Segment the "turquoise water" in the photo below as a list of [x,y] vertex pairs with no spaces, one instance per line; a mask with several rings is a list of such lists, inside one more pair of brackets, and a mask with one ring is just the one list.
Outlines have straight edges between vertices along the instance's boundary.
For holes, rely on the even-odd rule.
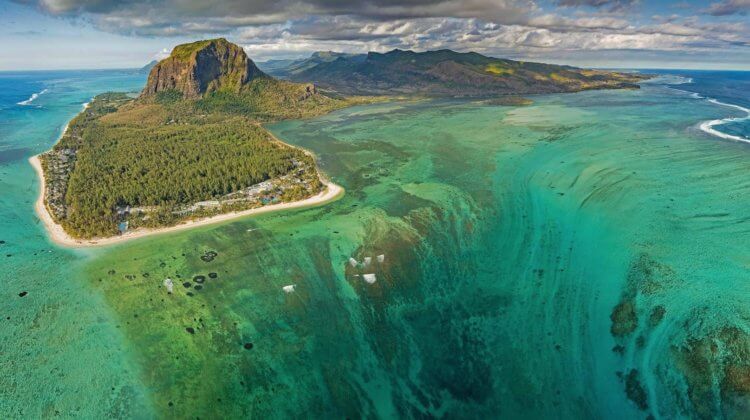
[[[37,72],[29,74],[0,73],[0,218],[0,234],[2,258],[2,306],[0,340],[0,409],[4,418],[77,417],[100,417],[149,411],[149,398],[139,380],[139,370],[117,325],[117,320],[100,294],[80,280],[80,268],[87,263],[87,254],[59,249],[50,244],[32,208],[38,189],[38,181],[27,159],[33,155],[49,149],[59,136],[66,122],[94,95],[111,89],[132,90],[142,85],[144,77],[116,72]],[[17,104],[46,89],[44,93],[27,105]],[[23,291],[28,293],[24,298],[18,297]]]
[[[732,111],[657,83],[638,91],[606,91],[536,97],[533,107],[498,107],[469,102],[433,101],[382,104],[348,109],[313,120],[284,122],[269,127],[278,137],[316,152],[323,170],[348,191],[342,199],[322,207],[246,219],[96,250],[66,251],[49,246],[31,211],[37,184],[23,157],[3,163],[1,212],[3,227],[4,278],[7,319],[2,338],[2,408],[14,418],[59,413],[63,415],[97,417],[111,413],[133,417],[322,417],[609,418],[742,417],[748,406],[750,328],[747,241],[748,144],[711,137],[697,127],[702,121],[729,117]],[[49,118],[38,148],[26,146],[21,123],[16,135],[2,134],[1,147],[43,150],[53,142],[62,125],[95,90],[115,81],[101,75],[100,84],[84,82],[70,97],[70,105]],[[192,283],[168,297],[160,285],[166,276]],[[385,262],[353,269],[347,261],[384,254]],[[196,291],[193,276],[217,273]],[[370,271],[378,277],[373,285],[361,280]],[[295,283],[297,292],[286,295],[280,288]],[[218,252],[211,262],[200,259],[208,250]],[[111,77],[137,86],[143,80]],[[29,115],[27,127],[40,117]]]

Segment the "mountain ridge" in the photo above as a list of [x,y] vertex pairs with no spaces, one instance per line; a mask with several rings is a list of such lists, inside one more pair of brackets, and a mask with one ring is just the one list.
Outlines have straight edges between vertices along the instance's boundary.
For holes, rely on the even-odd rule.
[[331,60],[321,61],[316,59],[317,52],[307,59],[286,67],[273,69],[272,75],[294,81],[305,80],[324,88],[347,94],[416,94],[430,96],[454,96],[483,97],[505,95],[572,92],[593,89],[638,89],[638,83],[647,77],[638,74],[576,68],[571,66],[518,61],[485,56],[476,52],[458,52],[447,49],[421,52],[395,49],[385,53],[371,52],[355,55],[340,55]]

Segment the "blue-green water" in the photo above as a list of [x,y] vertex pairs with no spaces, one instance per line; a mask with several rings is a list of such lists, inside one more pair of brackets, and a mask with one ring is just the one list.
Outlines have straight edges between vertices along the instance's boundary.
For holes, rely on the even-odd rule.
[[[110,71],[106,72],[66,72],[0,73],[0,233],[2,260],[0,279],[2,290],[0,345],[0,410],[4,418],[102,417],[139,412],[150,412],[149,399],[139,379],[139,372],[113,314],[101,295],[82,280],[79,269],[88,262],[86,254],[57,248],[50,244],[32,208],[40,185],[27,159],[50,148],[59,136],[65,124],[95,95],[111,89],[126,90],[138,89],[144,81],[142,76]],[[41,91],[45,91],[27,105],[18,105]],[[19,297],[20,292],[28,292],[24,298]]]
[[[49,245],[31,210],[38,185],[25,158],[50,146],[64,123],[99,88],[136,88],[142,80],[125,74],[82,79],[56,113],[45,113],[44,99],[55,105],[53,88],[37,98],[41,115],[13,108],[21,117],[3,126],[2,150],[28,148],[2,163],[2,236],[4,297],[8,317],[2,330],[0,405],[11,417],[120,415],[130,417],[328,417],[605,418],[743,417],[748,406],[750,364],[747,214],[748,144],[711,137],[697,127],[702,121],[730,117],[733,111],[655,82],[638,91],[607,91],[537,97],[530,107],[499,107],[470,102],[433,101],[383,104],[348,109],[313,120],[278,123],[270,128],[278,137],[316,152],[324,171],[348,191],[342,199],[322,207],[257,217],[129,243],[108,249],[69,252]],[[161,286],[164,277],[186,279],[217,272],[200,291],[182,287],[169,297]],[[364,269],[350,267],[347,260],[385,254],[385,261]],[[24,129],[39,121],[40,137],[28,141]],[[209,249],[219,253],[210,263],[198,258]],[[364,283],[361,274],[376,273],[375,284]],[[280,287],[295,283],[297,292],[286,295]]]

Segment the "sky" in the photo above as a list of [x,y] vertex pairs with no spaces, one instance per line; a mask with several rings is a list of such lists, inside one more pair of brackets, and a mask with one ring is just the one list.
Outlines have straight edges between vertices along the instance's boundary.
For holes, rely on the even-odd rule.
[[223,37],[244,47],[250,57],[257,61],[308,56],[314,51],[327,50],[355,53],[371,51],[383,52],[396,48],[420,51],[448,48],[459,51],[474,51],[491,56],[590,67],[625,68],[750,69],[750,0],[317,0],[0,0],[0,70],[82,69],[97,68],[134,68],[166,56],[175,45],[205,38]]

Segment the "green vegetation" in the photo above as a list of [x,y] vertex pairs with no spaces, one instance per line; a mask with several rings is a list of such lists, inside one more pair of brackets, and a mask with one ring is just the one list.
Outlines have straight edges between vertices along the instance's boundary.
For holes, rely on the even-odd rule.
[[[66,227],[85,236],[117,233],[114,229],[118,220],[117,209],[129,206],[177,206],[218,197],[285,174],[294,168],[293,160],[306,161],[311,168],[313,163],[302,151],[271,141],[266,131],[242,118],[233,118],[220,123],[198,124],[176,124],[149,126],[93,124],[84,132],[83,141],[86,145],[78,150],[75,170],[69,180],[66,202],[70,215],[66,222]],[[69,147],[68,143],[61,143],[60,147]]]
[[497,75],[512,74],[516,71],[514,69],[510,68],[502,62],[494,62],[496,63],[491,63],[486,66],[485,69],[486,72],[491,73]]
[[171,53],[171,57],[181,60],[188,60],[192,54],[204,48],[213,42],[221,41],[228,42],[222,38],[217,39],[205,40],[197,41],[192,43],[182,44],[175,47]]
[[[334,110],[342,106],[342,101],[333,99],[327,96],[315,94],[316,90],[312,84],[301,84],[278,80],[271,78],[259,78],[253,80],[244,87],[241,93],[236,93],[226,90],[209,93],[195,103],[196,110],[208,113],[223,113],[249,116],[261,121],[295,118],[306,118]],[[357,103],[356,99],[349,99],[343,102],[349,104]]]
[[154,98],[155,102],[161,105],[174,105],[179,101],[183,99],[182,93],[174,89],[168,90],[157,92]]
[[383,54],[371,52],[366,55],[340,56],[334,60],[324,61],[314,56],[306,60],[294,62],[285,68],[272,68],[272,74],[296,81],[312,82],[319,86],[346,94],[390,95],[397,94],[415,94],[429,96],[494,97],[500,95],[518,95],[548,93],[571,92],[592,89],[609,89],[638,88],[637,83],[647,77],[637,74],[587,70],[566,66],[508,60],[484,56],[475,52],[463,53],[446,50],[421,52],[394,50]]

